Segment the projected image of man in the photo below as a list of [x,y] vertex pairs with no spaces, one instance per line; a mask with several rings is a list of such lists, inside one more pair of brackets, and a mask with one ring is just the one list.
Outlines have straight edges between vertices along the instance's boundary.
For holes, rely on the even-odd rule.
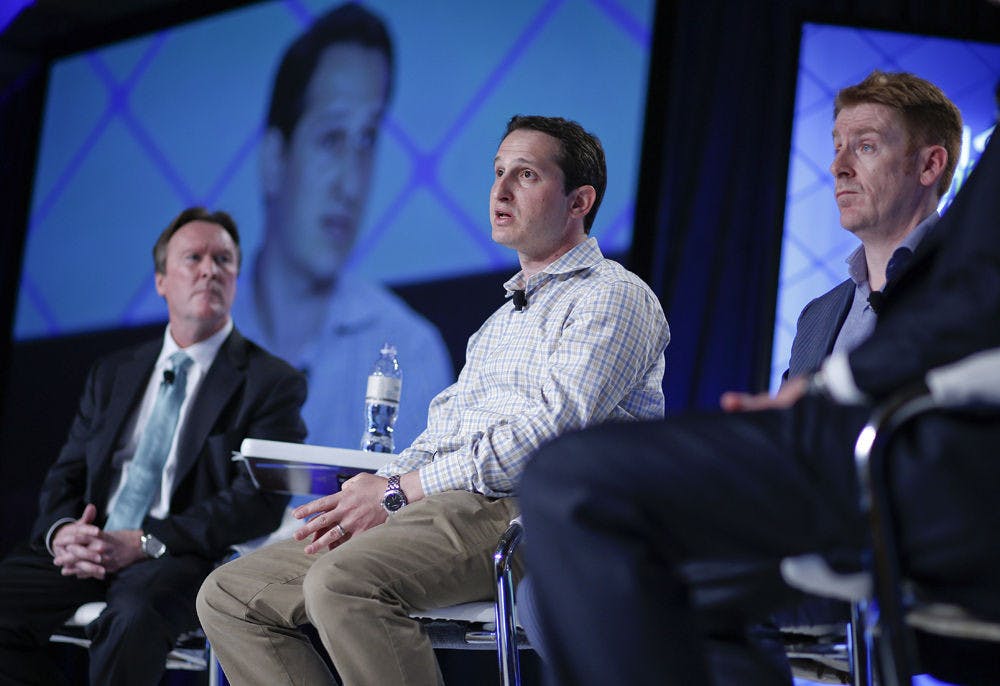
[[363,217],[373,179],[375,148],[393,84],[393,51],[387,28],[378,16],[351,2],[322,15],[288,47],[276,72],[261,150],[261,183],[265,214],[263,243],[240,283],[244,294],[233,315],[240,327],[274,353],[308,374],[311,391],[304,411],[311,442],[353,448],[359,442],[366,377],[384,341],[396,345],[404,374],[402,407],[396,427],[396,444],[406,446],[421,431],[430,398],[453,380],[453,368],[443,341],[434,327],[386,289],[345,272]]

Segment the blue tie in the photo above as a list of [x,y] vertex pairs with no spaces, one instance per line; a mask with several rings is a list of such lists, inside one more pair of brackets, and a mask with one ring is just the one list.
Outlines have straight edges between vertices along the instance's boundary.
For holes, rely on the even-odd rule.
[[161,483],[163,468],[172,443],[178,420],[179,412],[186,395],[187,370],[193,360],[181,350],[170,356],[171,369],[164,373],[164,378],[159,387],[153,409],[128,469],[128,477],[104,528],[108,531],[138,529],[149,510]]

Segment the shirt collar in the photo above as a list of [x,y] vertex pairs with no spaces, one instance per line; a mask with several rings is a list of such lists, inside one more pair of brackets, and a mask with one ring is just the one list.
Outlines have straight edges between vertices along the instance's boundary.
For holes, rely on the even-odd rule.
[[168,323],[164,336],[164,341],[157,362],[158,367],[165,366],[172,354],[178,351],[183,350],[201,369],[209,369],[223,343],[233,330],[234,326],[231,316],[221,329],[209,337],[182,349],[176,342],[173,338]]
[[530,277],[525,279],[523,270],[516,274],[503,284],[507,297],[511,297],[515,290],[524,290],[527,286],[536,284],[545,275],[567,274],[593,267],[604,258],[595,237],[590,237],[576,246]]
[[[864,244],[857,247],[847,258],[848,272],[851,279],[857,284],[867,284],[868,280],[867,263],[865,257]],[[896,248],[904,247],[914,250],[921,240],[940,217],[938,212],[934,211],[923,220],[911,231],[907,234]]]

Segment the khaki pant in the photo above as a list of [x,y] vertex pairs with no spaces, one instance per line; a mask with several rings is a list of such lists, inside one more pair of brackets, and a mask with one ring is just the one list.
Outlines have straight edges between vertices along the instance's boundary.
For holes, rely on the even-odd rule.
[[311,623],[319,634],[345,685],[440,685],[441,676],[430,642],[417,621],[407,616],[410,611],[494,598],[492,555],[498,539],[516,513],[517,503],[512,497],[494,500],[465,491],[448,491],[407,506],[381,525],[357,535],[328,553],[305,555],[303,542],[291,540],[269,546],[217,568],[204,583],[198,597],[198,615],[229,680],[235,684],[316,684],[337,683],[298,625]]

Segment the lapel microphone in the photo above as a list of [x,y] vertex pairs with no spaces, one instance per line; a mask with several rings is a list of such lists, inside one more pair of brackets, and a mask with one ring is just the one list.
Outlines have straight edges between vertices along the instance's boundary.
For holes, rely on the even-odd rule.
[[512,297],[515,311],[519,311],[523,310],[527,303],[526,295],[524,290],[515,290]]
[[171,369],[165,369],[163,373],[163,383],[170,385],[174,382],[176,376],[174,371]]

